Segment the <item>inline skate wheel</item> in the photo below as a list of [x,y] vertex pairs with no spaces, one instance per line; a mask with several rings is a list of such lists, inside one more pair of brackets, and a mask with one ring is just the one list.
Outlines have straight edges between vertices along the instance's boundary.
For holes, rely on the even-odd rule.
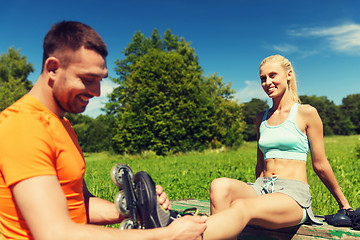
[[120,223],[119,228],[122,230],[130,229],[134,229],[135,227],[135,226],[134,222],[130,219],[126,219],[124,220]]
[[121,189],[124,187],[124,183],[123,176],[126,170],[128,172],[131,180],[133,179],[133,173],[132,169],[128,166],[123,164],[117,164],[113,166],[110,173],[112,182]]
[[114,201],[115,206],[118,212],[124,217],[128,217],[130,216],[130,212],[128,208],[125,193],[123,189],[116,194]]

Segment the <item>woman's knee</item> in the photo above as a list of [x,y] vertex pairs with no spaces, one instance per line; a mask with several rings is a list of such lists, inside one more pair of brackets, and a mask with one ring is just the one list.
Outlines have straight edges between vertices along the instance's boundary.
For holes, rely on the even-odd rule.
[[210,186],[210,197],[211,199],[216,198],[225,198],[230,195],[231,191],[231,182],[229,178],[218,178],[213,180]]
[[214,214],[218,212],[228,208],[230,205],[232,200],[231,197],[231,184],[229,179],[227,178],[219,178],[213,180],[210,186],[210,190],[211,210],[212,214]]

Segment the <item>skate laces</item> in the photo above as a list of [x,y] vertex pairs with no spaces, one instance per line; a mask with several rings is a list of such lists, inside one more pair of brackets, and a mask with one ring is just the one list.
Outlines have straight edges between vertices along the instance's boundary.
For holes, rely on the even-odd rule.
[[[262,189],[268,192],[269,193],[273,193],[275,184],[275,182],[278,178],[278,176],[277,175],[273,175],[269,180],[268,178],[268,182],[264,185],[263,184]],[[268,188],[272,187],[271,188],[271,189]]]

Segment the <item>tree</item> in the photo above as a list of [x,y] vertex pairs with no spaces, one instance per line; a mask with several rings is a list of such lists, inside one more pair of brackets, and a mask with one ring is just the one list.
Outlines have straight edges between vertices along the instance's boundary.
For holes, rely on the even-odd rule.
[[150,149],[158,154],[173,152],[203,149],[215,141],[219,141],[223,144],[232,146],[239,145],[242,141],[243,122],[240,108],[236,103],[231,101],[231,93],[230,86],[225,86],[222,82],[222,78],[213,75],[207,78],[202,77],[202,70],[194,49],[182,38],[172,35],[170,29],[166,33],[162,42],[156,28],[151,37],[147,39],[140,31],[134,35],[131,43],[123,51],[125,58],[115,62],[117,66],[116,71],[119,77],[112,80],[119,85],[110,95],[110,99],[106,106],[106,113],[116,115],[114,142],[117,151],[122,152],[135,153]]
[[247,141],[253,141],[257,140],[257,139],[256,123],[255,122],[257,114],[269,108],[269,107],[266,101],[260,99],[254,98],[249,102],[245,103],[242,106],[245,118],[244,119],[246,123],[246,125],[244,133],[244,139]]
[[360,134],[360,94],[355,94],[351,95],[346,96],[348,97],[343,98],[341,108],[343,115],[347,117],[350,121],[353,126],[354,133]]
[[127,78],[130,74],[131,70],[130,68],[132,64],[135,64],[138,59],[142,56],[146,54],[148,50],[152,48],[151,39],[146,37],[140,32],[136,32],[132,38],[132,42],[128,44],[128,46],[122,52],[125,56],[125,58],[121,60],[117,59],[115,63],[117,67],[115,68],[116,74],[120,77],[116,78],[111,78],[113,82],[118,84],[119,86],[113,90],[113,92],[108,95],[109,100],[104,109],[108,114],[115,114],[115,115],[119,112],[121,108],[121,104],[124,90],[126,90],[124,84]]
[[112,151],[112,136],[113,138],[112,129],[115,118],[111,115],[100,115],[94,119],[88,116],[81,114],[71,114],[67,113],[66,117],[72,125],[74,130],[77,135],[79,144],[84,152],[91,152]]
[[147,54],[141,57],[138,62],[131,67],[132,71],[125,84],[126,93],[124,91],[121,104],[122,108],[118,115],[116,123],[117,128],[115,137],[116,145],[121,152],[125,151],[130,153],[139,152],[146,150],[152,150],[159,154],[164,154],[171,151],[177,152],[189,150],[209,143],[214,124],[209,115],[205,102],[198,98],[201,91],[200,87],[201,77],[199,73],[190,69],[185,63],[181,55],[175,52],[165,52],[154,49]]
[[131,72],[131,66],[137,62],[141,56],[143,56],[147,54],[149,50],[153,49],[157,49],[163,51],[169,52],[173,51],[177,52],[183,56],[186,60],[184,61],[188,64],[192,64],[198,71],[201,71],[201,67],[198,63],[198,58],[193,48],[190,47],[190,43],[188,43],[182,38],[179,39],[179,37],[172,34],[170,28],[165,32],[164,39],[162,42],[157,29],[153,30],[152,37],[146,37],[139,31],[134,34],[132,41],[122,52],[126,58],[122,59],[117,59],[115,63],[117,67],[115,69],[116,73],[119,77],[115,78],[111,78],[113,82],[118,84],[120,87],[115,88],[113,92],[109,94],[109,101],[106,105],[105,110],[108,114],[116,114],[121,107],[120,103],[122,102],[122,93],[123,85],[127,78]]
[[[345,118],[341,113],[340,108],[336,106],[334,102],[329,100],[324,96],[318,97],[314,95],[310,96],[302,95],[300,98],[303,104],[309,104],[316,108],[322,120],[323,124],[324,131],[324,135],[332,135],[334,134],[339,135],[346,134],[349,130],[344,128],[349,126]],[[344,126],[340,125],[344,122]]]
[[6,54],[1,54],[0,57],[0,111],[4,110],[7,107],[17,100],[25,94],[31,89],[32,85],[31,81],[27,80],[29,74],[34,71],[32,63],[27,63],[26,57],[20,55],[20,50],[16,50],[11,47]]
[[230,147],[237,147],[241,145],[243,141],[243,133],[245,126],[243,111],[240,105],[233,99],[233,95],[235,92],[231,87],[231,83],[225,84],[223,82],[223,78],[216,74],[212,74],[212,75],[205,77],[204,80],[205,87],[203,89],[203,93],[207,99],[206,102],[208,102],[213,112],[215,119],[215,127],[214,136],[211,143],[211,148],[216,148],[222,145]]

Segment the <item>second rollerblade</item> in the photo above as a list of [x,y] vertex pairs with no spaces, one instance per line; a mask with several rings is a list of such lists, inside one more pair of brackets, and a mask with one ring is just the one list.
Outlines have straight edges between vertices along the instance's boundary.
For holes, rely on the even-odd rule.
[[133,172],[129,166],[122,164],[116,164],[111,171],[111,178],[114,183],[120,190],[115,197],[114,203],[119,213],[126,218],[120,225],[120,229],[145,229],[161,227],[165,226],[169,223],[170,215],[169,211],[163,210],[158,203],[155,183],[147,173],[143,171],[141,171],[133,175]]

